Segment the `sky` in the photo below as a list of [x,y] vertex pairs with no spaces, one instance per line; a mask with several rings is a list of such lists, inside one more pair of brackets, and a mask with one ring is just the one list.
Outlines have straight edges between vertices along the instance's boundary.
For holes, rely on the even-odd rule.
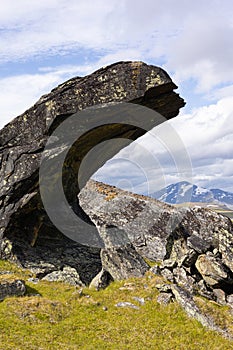
[[[43,95],[59,84],[74,76],[84,76],[105,65],[122,60],[139,60],[164,68],[179,87],[178,92],[186,100],[186,106],[181,111],[178,117],[162,125],[130,146],[132,148],[122,150],[118,156],[110,161],[96,174],[94,178],[140,193],[152,192],[168,184],[186,180],[207,188],[219,188],[233,192],[233,72],[233,4],[231,0],[176,0],[140,0],[94,0],[64,0],[19,0],[0,0],[0,128],[30,107]],[[160,135],[173,135],[169,140]],[[185,153],[186,163],[182,164],[182,158]]]

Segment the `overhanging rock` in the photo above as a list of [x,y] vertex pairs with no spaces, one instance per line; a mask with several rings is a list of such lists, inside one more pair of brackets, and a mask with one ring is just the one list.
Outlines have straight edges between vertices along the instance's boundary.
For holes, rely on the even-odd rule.
[[[87,284],[101,268],[98,248],[84,247],[66,237],[53,226],[48,218],[41,201],[39,189],[39,169],[43,151],[49,137],[60,123],[72,115],[89,107],[111,103],[128,102],[148,107],[158,112],[168,119],[175,117],[184,103],[183,99],[173,90],[177,88],[165,71],[158,67],[147,65],[142,62],[120,62],[101,69],[85,77],[76,77],[62,84],[40,99],[34,106],[5,126],[0,133],[0,158],[1,162],[0,187],[0,257],[15,260],[23,266],[33,269],[41,276],[68,266],[76,268],[82,280]],[[136,139],[159,122],[155,116],[155,120],[144,120],[147,129],[140,128],[132,125],[111,124],[111,120],[99,120],[100,125],[105,125],[103,129],[96,128],[85,134],[77,141],[69,154],[64,170],[63,178],[65,193],[69,202],[78,215],[87,221],[89,220],[75,201],[79,190],[77,179],[80,164],[88,152],[96,145],[107,139],[118,138]],[[111,148],[110,152],[101,160],[93,165],[89,170],[88,177],[92,175],[105,161],[119,151],[119,146]],[[51,145],[54,162],[56,162],[56,153]],[[84,120],[80,120],[80,130],[82,130]]]

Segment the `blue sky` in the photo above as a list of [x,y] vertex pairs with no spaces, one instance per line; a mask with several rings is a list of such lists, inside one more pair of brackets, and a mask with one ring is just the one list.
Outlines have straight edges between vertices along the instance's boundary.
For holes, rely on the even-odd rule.
[[[1,127],[35,103],[41,95],[47,93],[58,84],[76,75],[83,76],[105,65],[121,60],[141,60],[147,63],[161,66],[168,72],[179,87],[179,92],[187,103],[180,116],[171,122],[174,134],[179,136],[185,150],[190,157],[192,166],[192,178],[182,169],[177,169],[176,163],[179,156],[175,148],[162,144],[158,136],[156,141],[147,135],[129,150],[122,151],[119,159],[112,160],[98,174],[97,179],[120,185],[138,192],[147,191],[149,181],[151,191],[170,183],[189,178],[195,183],[210,188],[219,187],[233,192],[233,163],[232,159],[233,139],[233,72],[232,68],[233,56],[233,5],[231,0],[194,1],[184,0],[146,0],[142,1],[134,0],[98,0],[94,1],[84,0],[42,0],[38,1],[26,0],[10,0],[6,1],[0,0],[0,123]],[[142,153],[138,145],[144,149]]]

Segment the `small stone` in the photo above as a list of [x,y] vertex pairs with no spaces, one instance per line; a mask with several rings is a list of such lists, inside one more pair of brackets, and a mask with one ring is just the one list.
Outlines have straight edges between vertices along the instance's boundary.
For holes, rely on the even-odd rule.
[[184,266],[188,268],[195,264],[195,262],[198,256],[197,252],[194,249],[190,249],[180,260],[179,266],[183,265]]
[[89,286],[89,288],[98,290],[106,288],[112,280],[113,280],[111,276],[108,272],[103,269],[97,274],[98,275],[94,277]]
[[107,311],[109,309],[105,306],[104,305],[102,309],[104,310],[102,311]]
[[161,264],[160,267],[161,269],[166,268],[172,268],[176,266],[177,266],[177,264],[176,260],[169,259],[165,259]]
[[159,294],[157,298],[157,302],[160,304],[166,305],[170,303],[172,301],[173,297],[172,293],[165,293],[163,292]]
[[119,287],[119,290],[135,290],[136,287],[134,283],[126,283],[121,287]]
[[161,292],[167,293],[171,292],[171,285],[167,284],[156,284],[155,287]]
[[133,299],[139,303],[140,305],[144,305],[145,303],[145,299],[142,297],[138,297],[134,296]]
[[155,265],[151,267],[149,271],[156,275],[161,275],[161,271],[159,266],[157,265]]
[[114,306],[119,307],[128,307],[130,308],[139,310],[139,307],[134,304],[133,304],[129,302],[119,302]]
[[28,282],[30,282],[34,284],[38,284],[39,280],[38,278],[30,278],[29,277]]
[[213,253],[214,255],[218,255],[219,252],[217,248],[214,248]]
[[168,268],[164,268],[166,269],[161,270],[161,275],[166,278],[169,282],[174,282],[174,279],[173,274]]
[[233,294],[231,294],[226,297],[226,301],[229,306],[233,308]]
[[6,271],[2,270],[1,272],[0,270],[0,275],[7,275],[14,274],[10,271]]
[[216,300],[219,304],[224,305],[226,304],[226,297],[224,291],[221,289],[213,289],[213,292],[216,297],[217,300]]

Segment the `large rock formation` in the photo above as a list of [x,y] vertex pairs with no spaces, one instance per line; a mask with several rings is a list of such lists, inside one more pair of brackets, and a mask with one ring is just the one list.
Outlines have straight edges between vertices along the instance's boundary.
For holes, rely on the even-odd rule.
[[179,209],[151,198],[131,193],[90,179],[79,195],[79,200],[82,207],[95,224],[105,244],[105,248],[101,250],[102,266],[102,274],[108,274],[114,279],[126,278],[144,273],[145,269],[149,270],[149,266],[145,267],[145,261],[153,261],[159,263],[150,270],[156,274],[162,275],[169,283],[158,287],[162,294],[161,299],[168,300],[175,298],[190,316],[197,318],[203,325],[219,332],[228,337],[229,335],[214,324],[213,320],[202,314],[193,299],[193,295],[199,295],[214,301],[222,305],[228,305],[232,308],[233,292],[233,224],[229,218],[212,211],[200,207]]
[[[79,198],[80,204],[96,226],[105,244],[105,248],[101,252],[103,268],[110,273],[117,267],[119,272],[123,268],[125,274],[129,265],[124,262],[132,261],[132,254],[142,269],[146,268],[140,258],[162,263],[159,268],[161,273],[172,282],[184,285],[189,290],[217,300],[215,289],[222,289],[227,296],[233,293],[233,224],[229,218],[204,208],[183,208],[179,209],[151,198],[131,193],[90,179],[80,193]],[[116,278],[116,273],[111,277]],[[106,256],[111,257],[106,260]],[[122,267],[125,263],[126,268]],[[135,263],[131,265],[136,267]]]
[[[101,269],[100,253],[99,248],[85,247],[63,235],[50,221],[43,207],[39,190],[39,169],[43,151],[48,138],[59,125],[77,112],[94,106],[125,102],[145,106],[160,113],[168,119],[176,116],[185,102],[173,90],[177,88],[166,72],[160,68],[140,62],[121,62],[99,70],[87,77],[76,77],[59,86],[49,94],[44,96],[32,107],[3,128],[0,133],[0,159],[1,163],[0,182],[0,257],[17,261],[21,266],[32,268],[40,278],[55,271],[63,271],[68,268],[75,268],[82,282],[89,283],[92,279]],[[83,134],[70,150],[63,168],[63,177],[64,191],[68,200],[74,211],[86,221],[89,221],[77,203],[77,195],[80,186],[77,180],[80,176],[79,167],[88,152],[95,146],[108,139],[117,138],[136,139],[161,121],[156,114],[143,115],[143,128],[131,123],[112,123],[111,114],[107,119],[103,117],[101,111],[98,115],[98,124],[102,128],[95,128]],[[81,174],[83,184],[103,163],[117,152],[123,146],[114,144],[104,155],[101,159],[97,159],[90,167],[85,174]],[[67,151],[67,143],[62,139],[52,141],[47,157],[53,161],[53,165],[59,161],[59,153]],[[86,121],[80,117],[78,131],[85,130],[84,125]],[[58,141],[63,142],[62,147],[58,147]],[[97,238],[98,233],[93,226]],[[79,118],[79,114],[74,117]]]

